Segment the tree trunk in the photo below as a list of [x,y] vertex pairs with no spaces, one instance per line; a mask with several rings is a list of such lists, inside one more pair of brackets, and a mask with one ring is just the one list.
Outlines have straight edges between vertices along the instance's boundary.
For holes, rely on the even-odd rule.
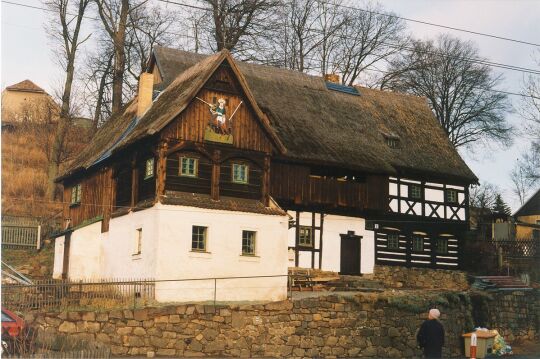
[[129,9],[129,0],[122,0],[120,17],[117,31],[113,39],[114,43],[114,54],[113,83],[112,108],[112,113],[113,115],[120,111],[122,106],[123,88],[124,75],[126,58],[125,53],[125,46],[126,28]]

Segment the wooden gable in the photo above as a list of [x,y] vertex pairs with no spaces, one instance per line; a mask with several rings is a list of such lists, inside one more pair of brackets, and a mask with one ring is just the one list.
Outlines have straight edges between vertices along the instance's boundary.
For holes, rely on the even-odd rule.
[[[223,62],[210,77],[185,110],[163,129],[161,135],[162,139],[197,142],[212,145],[221,145],[230,146],[243,150],[271,153],[273,148],[272,142],[268,135],[261,125],[261,121],[266,120],[257,118],[257,112],[253,107],[250,96],[246,94],[236,75],[227,62]],[[216,119],[216,112],[221,101],[225,101],[222,110],[225,114],[223,122]]]

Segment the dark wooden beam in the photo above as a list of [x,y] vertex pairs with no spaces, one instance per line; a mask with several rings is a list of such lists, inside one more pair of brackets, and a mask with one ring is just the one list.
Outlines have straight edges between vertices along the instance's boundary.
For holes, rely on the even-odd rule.
[[322,265],[323,245],[323,227],[324,217],[324,213],[321,212],[320,215],[320,228],[319,247],[319,269],[322,269]]
[[300,212],[298,211],[296,211],[296,215],[295,232],[295,267],[298,267],[299,263],[299,241],[300,221]]
[[214,150],[213,157],[212,171],[211,186],[211,196],[213,200],[219,200],[220,196],[220,162],[220,158],[221,154],[219,150]]

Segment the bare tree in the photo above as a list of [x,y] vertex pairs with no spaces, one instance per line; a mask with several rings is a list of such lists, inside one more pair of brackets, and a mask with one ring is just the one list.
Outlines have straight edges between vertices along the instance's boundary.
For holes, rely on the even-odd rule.
[[498,188],[492,184],[485,182],[481,184],[472,187],[469,193],[469,203],[471,207],[477,208],[481,210],[491,209],[494,205],[496,196],[499,192]]
[[335,60],[337,64],[337,70],[342,74],[342,83],[351,86],[356,82],[358,78],[366,69],[379,62],[390,58],[403,50],[410,40],[404,35],[405,25],[404,21],[396,17],[384,15],[384,10],[379,6],[368,5],[367,10],[354,10],[348,9],[345,21],[345,26],[341,26],[337,35],[340,40],[336,51]]
[[407,92],[427,98],[433,111],[455,148],[483,141],[486,145],[492,142],[509,143],[512,127],[505,121],[505,116],[511,109],[507,96],[503,93],[494,91],[502,81],[502,77],[493,75],[489,66],[481,63],[476,47],[471,43],[443,34],[434,41],[415,41],[412,49],[404,53],[391,63],[389,74],[383,82],[385,88]]
[[317,4],[318,11],[320,15],[318,18],[319,27],[321,35],[321,42],[317,49],[317,56],[320,61],[320,73],[323,75],[336,72],[338,64],[336,57],[339,52],[338,50],[342,40],[338,33],[347,23],[348,18],[343,8],[341,8],[341,0],[335,0],[331,2],[325,2],[319,1]]
[[138,9],[145,4],[147,0],[136,1],[124,0],[94,0],[97,5],[99,15],[102,21],[103,27],[110,38],[114,48],[113,67],[112,71],[113,75],[112,92],[112,114],[116,113],[122,108],[123,96],[124,75],[126,68],[126,39],[129,25],[133,26],[128,22],[133,21],[133,14]]
[[61,96],[61,106],[59,118],[54,137],[48,169],[48,186],[47,190],[49,198],[54,200],[56,196],[56,186],[54,180],[58,175],[60,163],[63,161],[63,153],[65,145],[65,138],[71,122],[72,108],[71,98],[75,71],[75,66],[76,56],[80,47],[91,35],[81,37],[81,29],[84,17],[90,0],[80,0],[76,1],[68,0],[50,0],[45,3],[47,7],[53,14],[51,24],[47,30],[51,37],[56,40],[60,47],[58,58],[65,71],[66,76]]
[[[206,27],[207,34],[211,34],[214,42],[209,44],[210,49],[216,51],[227,49],[241,56],[247,57],[253,54],[255,48],[257,50],[260,39],[268,36],[271,23],[272,12],[279,4],[279,0],[202,0],[210,10],[211,21],[207,21],[202,25]],[[203,17],[203,19],[210,19],[210,17]]]

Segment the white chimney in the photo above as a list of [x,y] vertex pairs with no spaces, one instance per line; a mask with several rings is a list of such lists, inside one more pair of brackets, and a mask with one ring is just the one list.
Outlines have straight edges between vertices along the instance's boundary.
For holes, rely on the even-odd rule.
[[137,111],[137,117],[141,117],[148,109],[152,105],[153,85],[154,75],[151,73],[141,73],[139,80],[138,100]]

